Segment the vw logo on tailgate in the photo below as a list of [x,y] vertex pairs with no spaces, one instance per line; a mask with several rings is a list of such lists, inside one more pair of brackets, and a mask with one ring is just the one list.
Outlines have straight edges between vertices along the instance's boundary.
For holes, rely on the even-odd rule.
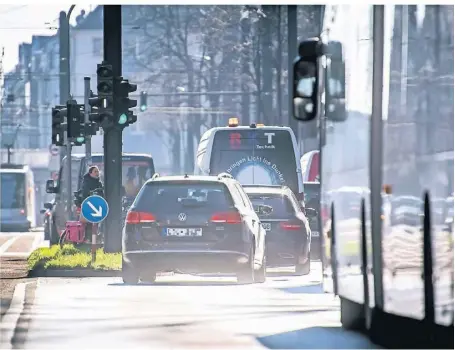
[[187,216],[186,215],[185,213],[180,213],[178,216],[179,221],[186,221]]

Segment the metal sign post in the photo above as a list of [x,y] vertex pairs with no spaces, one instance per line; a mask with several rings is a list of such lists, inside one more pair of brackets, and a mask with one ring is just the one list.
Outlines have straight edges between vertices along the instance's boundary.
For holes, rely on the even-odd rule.
[[81,214],[84,219],[88,222],[93,224],[92,230],[91,253],[92,264],[96,261],[96,238],[98,231],[98,224],[105,220],[109,213],[109,207],[107,201],[101,196],[94,195],[89,197],[84,200],[81,206]]
[[96,243],[97,245],[96,239],[98,232],[98,224],[93,224],[92,228],[92,232],[91,249],[91,263],[92,265],[95,263],[96,257]]

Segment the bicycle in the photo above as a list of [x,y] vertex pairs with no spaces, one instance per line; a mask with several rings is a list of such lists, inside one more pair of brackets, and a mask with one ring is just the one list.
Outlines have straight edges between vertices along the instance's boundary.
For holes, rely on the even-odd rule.
[[[101,245],[104,241],[104,235],[102,230],[99,230],[99,225],[90,223],[85,220],[81,212],[81,206],[83,201],[82,199],[81,192],[80,190],[73,193],[75,198],[73,200],[76,207],[77,221],[66,221],[65,229],[62,233],[59,239],[59,244],[61,248],[65,243],[84,244],[88,244],[92,243],[92,238],[86,239],[86,232],[87,224],[91,226],[92,230],[95,229],[97,230],[97,241]],[[89,196],[97,195],[101,196],[103,195],[103,191],[100,187],[89,192]]]

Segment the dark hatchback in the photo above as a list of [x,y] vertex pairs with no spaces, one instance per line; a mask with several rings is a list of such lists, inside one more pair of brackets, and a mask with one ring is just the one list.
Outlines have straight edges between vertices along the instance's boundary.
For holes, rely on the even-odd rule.
[[144,185],[129,210],[124,224],[122,245],[123,259],[122,271],[124,283],[135,284],[140,280],[150,282],[155,281],[157,272],[170,271],[182,271],[192,273],[236,273],[239,283],[265,282],[265,232],[261,225],[252,205],[239,183],[227,174],[222,176],[173,176],[163,177],[155,176]]
[[243,187],[256,208],[262,225],[267,233],[266,246],[267,262],[267,266],[276,267],[295,266],[295,271],[296,275],[306,275],[310,273],[311,230],[307,219],[299,204],[298,200],[290,189],[285,186],[270,186],[248,185]]

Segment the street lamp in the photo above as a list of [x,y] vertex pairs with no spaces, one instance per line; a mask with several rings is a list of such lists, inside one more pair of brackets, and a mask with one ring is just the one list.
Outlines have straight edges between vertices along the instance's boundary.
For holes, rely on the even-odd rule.
[[[12,131],[12,124],[10,129],[9,127],[8,129],[13,132],[6,133],[6,139],[4,142],[4,147],[8,148],[7,149],[7,164],[11,164],[12,149],[16,140],[18,132],[22,124],[18,124],[14,131]],[[5,136],[3,134],[2,137],[5,140]],[[1,133],[4,134],[5,134],[5,133]]]

